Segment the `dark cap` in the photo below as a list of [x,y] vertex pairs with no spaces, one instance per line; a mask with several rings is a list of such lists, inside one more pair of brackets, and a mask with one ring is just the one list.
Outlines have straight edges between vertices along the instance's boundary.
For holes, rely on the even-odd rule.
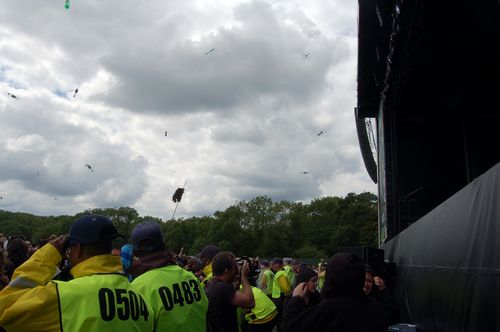
[[301,268],[301,269],[297,276],[296,283],[299,284],[303,282],[309,282],[311,278],[318,275],[315,271],[308,267],[303,267],[305,268]]
[[208,245],[204,247],[199,254],[198,254],[200,258],[206,258],[210,260],[212,260],[215,255],[220,252],[220,250],[217,246],[213,245]]
[[135,226],[131,233],[130,240],[135,250],[140,251],[160,251],[165,249],[164,235],[160,227],[157,223],[149,221],[150,222],[143,222]]
[[272,262],[270,263],[273,264],[281,264],[282,266],[283,262],[283,259],[279,258],[273,258]]
[[101,215],[85,215],[76,220],[71,226],[69,234],[69,243],[72,244],[78,243],[83,245],[100,243],[110,241],[115,238],[121,236],[109,218]]

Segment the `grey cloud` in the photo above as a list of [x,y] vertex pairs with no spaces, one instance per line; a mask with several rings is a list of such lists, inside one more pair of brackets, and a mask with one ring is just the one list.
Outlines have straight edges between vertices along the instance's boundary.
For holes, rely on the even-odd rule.
[[[57,103],[46,94],[35,91],[33,96],[28,96],[15,104],[11,103],[0,109],[3,118],[0,124],[0,181],[5,182],[11,180],[17,181],[23,188],[55,196],[76,196],[98,191],[100,199],[113,190],[100,189],[102,183],[114,183],[113,191],[124,187],[127,193],[114,196],[117,202],[123,198],[127,204],[141,196],[147,183],[147,175],[143,172],[147,165],[146,160],[133,152],[124,143],[116,144],[108,141],[106,132],[99,128],[85,127],[74,123],[72,109],[66,105]],[[91,164],[96,172],[91,172],[83,166],[87,163]],[[89,122],[81,113],[74,116],[81,117],[80,123]],[[130,191],[132,185],[137,187]]]
[[[248,5],[242,5],[235,10],[235,17],[241,20],[243,27],[223,28],[198,42],[188,40],[169,45],[153,38],[158,46],[149,53],[133,42],[102,59],[105,68],[117,78],[119,85],[106,96],[102,96],[103,99],[115,105],[137,111],[150,111],[162,113],[173,113],[188,110],[209,110],[215,112],[246,104],[259,105],[260,98],[270,95],[275,95],[292,103],[304,104],[310,101],[322,91],[328,69],[332,65],[333,57],[328,55],[328,49],[333,49],[334,45],[323,37],[316,45],[318,52],[313,61],[304,61],[303,55],[307,48],[308,40],[300,31],[281,22],[272,11],[269,5],[262,3],[252,3]],[[203,55],[210,48],[217,48],[213,53]]]
[[[0,180],[18,180],[25,188],[57,196],[73,196],[86,194],[96,191],[101,198],[110,192],[123,190],[131,192],[115,195],[115,204],[122,197],[127,198],[126,203],[130,202],[130,196],[137,198],[141,196],[147,183],[147,177],[143,171],[146,165],[144,158],[130,158],[130,151],[122,146],[115,146],[94,141],[90,144],[78,144],[67,146],[60,142],[57,149],[43,153],[35,153],[24,151],[1,151],[0,162]],[[91,171],[84,167],[85,163],[91,164],[95,172]],[[110,184],[115,185],[112,189]]]
[[235,197],[240,197],[243,199],[250,200],[255,197],[261,195],[266,195],[270,197],[274,200],[286,200],[293,201],[309,199],[318,196],[319,192],[317,188],[317,184],[309,177],[299,174],[299,172],[289,173],[283,173],[278,171],[274,172],[268,170],[264,170],[258,173],[249,174],[241,173],[236,175],[233,179],[236,183],[230,188],[230,193]]
[[261,145],[266,142],[269,135],[266,128],[264,128],[257,120],[250,120],[242,119],[239,121],[232,121],[216,127],[212,132],[211,138],[216,142],[234,144],[245,143]]
[[137,160],[131,160],[127,162],[128,169],[122,169],[123,164],[117,165],[118,169],[122,168],[114,178],[111,178],[97,185],[95,193],[91,194],[92,201],[97,205],[102,207],[119,206],[129,206],[134,205],[139,198],[143,195],[147,188],[148,184],[147,178],[143,172],[145,161],[141,158]]
[[[355,178],[357,188],[363,186],[362,163],[357,146],[352,109],[355,98],[355,38],[341,35],[355,27],[355,5],[333,2],[322,15],[309,15],[316,10],[321,10],[319,0],[298,4],[282,1],[246,1],[242,4],[192,1],[172,2],[153,0],[142,3],[124,0],[119,3],[93,0],[74,1],[69,11],[64,10],[64,3],[42,1],[36,4],[20,1],[10,5],[0,5],[0,39],[5,41],[0,50],[0,90],[5,93],[15,85],[22,98],[18,103],[0,95],[0,185],[10,199],[0,204],[9,208],[45,213],[74,213],[91,207],[133,206],[141,213],[169,218],[174,210],[170,200],[174,189],[187,179],[187,191],[177,213],[177,217],[210,214],[242,199],[251,199],[258,195],[267,195],[276,200],[305,200],[336,192],[338,185],[348,189]],[[77,99],[56,97],[53,91],[70,92],[77,87],[81,88]],[[93,165],[93,173],[84,167],[85,162]],[[351,24],[339,26],[337,19]],[[318,138],[319,129],[326,133]]]

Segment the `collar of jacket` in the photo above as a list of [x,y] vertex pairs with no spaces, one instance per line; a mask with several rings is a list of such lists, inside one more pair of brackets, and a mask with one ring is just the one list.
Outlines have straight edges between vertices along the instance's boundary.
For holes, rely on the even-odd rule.
[[140,258],[134,261],[131,267],[127,272],[131,274],[136,277],[150,270],[159,268],[165,266],[172,265],[176,265],[172,253],[167,251],[159,251],[146,256]]
[[94,256],[80,263],[72,268],[70,272],[74,278],[77,278],[90,275],[108,273],[116,273],[123,274],[123,270],[121,262],[119,256],[109,254],[107,255],[100,255]]

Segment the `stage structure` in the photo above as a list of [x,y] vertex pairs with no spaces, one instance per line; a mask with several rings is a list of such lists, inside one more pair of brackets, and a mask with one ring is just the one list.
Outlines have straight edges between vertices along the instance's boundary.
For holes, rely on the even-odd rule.
[[[361,151],[369,174],[379,187],[379,243],[385,251],[385,258],[397,264],[396,294],[402,305],[403,318],[409,323],[415,323],[421,331],[489,331],[500,327],[496,321],[500,315],[500,248],[500,119],[500,2],[496,0],[458,0],[454,1],[418,0],[359,0],[358,97],[355,114]],[[366,123],[375,123],[376,159],[368,141],[370,131]]]

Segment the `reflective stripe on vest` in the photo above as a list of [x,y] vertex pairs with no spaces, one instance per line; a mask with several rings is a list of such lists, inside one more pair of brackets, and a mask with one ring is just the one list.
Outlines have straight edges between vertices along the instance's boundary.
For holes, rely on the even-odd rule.
[[206,314],[208,307],[208,300],[205,293],[198,280],[192,272],[187,271],[176,265],[171,265],[151,270],[145,273],[134,280],[131,284],[135,287],[146,297],[146,301],[158,316],[156,326],[157,331],[173,331],[177,332],[200,331],[206,331]]
[[251,313],[245,315],[245,319],[249,322],[256,320],[263,320],[270,315],[276,310],[276,306],[269,298],[266,294],[256,287],[252,287],[252,291],[254,296],[255,303],[255,307],[251,309]]
[[153,331],[153,313],[148,307],[142,295],[134,290],[128,281],[126,276],[117,274],[95,274],[74,279],[68,282],[53,281],[56,285],[60,310],[60,316],[62,331],[136,331]]

